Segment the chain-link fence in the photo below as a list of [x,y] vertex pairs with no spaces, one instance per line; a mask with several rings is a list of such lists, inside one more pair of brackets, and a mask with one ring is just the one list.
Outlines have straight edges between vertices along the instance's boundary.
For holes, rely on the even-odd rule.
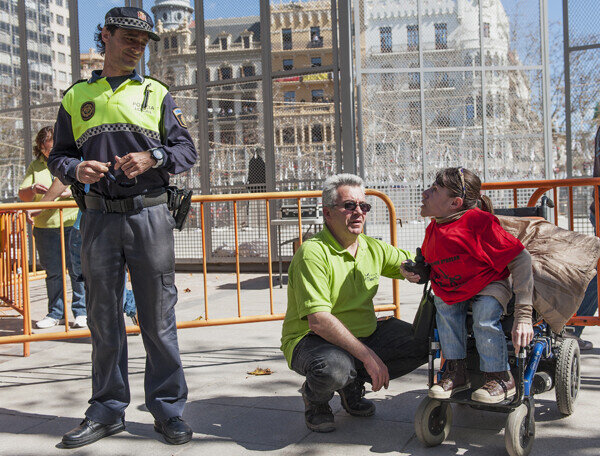
[[[167,83],[184,116],[200,156],[194,168],[172,180],[199,193],[228,193],[319,189],[324,178],[343,169],[350,145],[343,142],[352,124],[342,125],[352,108],[342,100],[350,69],[343,66],[343,37],[352,35],[358,169],[370,186],[390,194],[404,225],[399,231],[401,244],[412,248],[421,242],[425,222],[418,216],[422,190],[432,181],[437,169],[462,164],[488,181],[549,178],[553,157],[567,146],[561,129],[551,130],[560,117],[549,100],[546,51],[548,47],[545,20],[546,0],[352,0],[352,28],[343,22],[345,3],[329,0],[255,0],[239,3],[171,0],[130,1],[152,12],[161,41],[150,43],[144,60],[149,74]],[[91,38],[109,6],[98,8],[96,0],[41,0],[34,2],[0,1],[0,52],[6,65],[0,67],[3,96],[0,102],[0,197],[7,199],[13,197],[31,156],[32,139],[39,128],[54,122],[62,93],[79,71],[84,79],[103,64]],[[597,49],[577,49],[593,42],[593,29],[587,21],[594,2],[571,2],[571,69],[592,78],[584,81],[588,99],[597,94],[596,76]],[[233,204],[211,203],[204,206],[208,261],[227,262],[234,260]],[[237,209],[242,261],[264,261],[266,254],[266,204],[240,203]],[[178,259],[201,261],[201,209],[194,206],[185,230],[176,236]],[[368,233],[385,239],[388,231],[385,212],[378,202],[369,217]],[[287,258],[292,254],[296,229],[283,224],[271,233]],[[591,109],[578,109],[589,123],[573,128],[573,139],[581,132],[580,148],[588,147]],[[271,204],[271,219],[281,219],[281,206],[296,202],[285,201]],[[512,196],[497,195],[497,205],[512,205]],[[29,52],[23,54],[18,44],[21,36],[27,37]],[[19,86],[26,76],[29,90],[23,93]],[[71,50],[75,44],[82,50],[73,56]],[[21,66],[20,54],[29,56]]]
[[[354,5],[359,34],[356,43],[357,79],[359,83],[359,116],[364,173],[368,186],[379,188],[391,196],[403,222],[400,238],[404,245],[415,247],[422,241],[425,224],[418,212],[422,191],[433,181],[438,170],[452,166],[464,166],[488,181],[539,179],[547,177],[547,153],[549,141],[545,134],[547,108],[543,98],[545,64],[542,50],[543,22],[539,3],[522,0],[387,1],[357,1]],[[383,232],[383,221],[377,220],[370,232]]]

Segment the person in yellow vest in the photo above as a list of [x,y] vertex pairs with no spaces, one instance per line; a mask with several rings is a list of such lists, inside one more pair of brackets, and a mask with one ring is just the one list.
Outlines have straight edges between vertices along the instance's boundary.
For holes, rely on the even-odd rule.
[[[60,226],[60,215],[58,209],[48,209],[43,211],[35,219],[33,232],[40,263],[46,272],[46,287],[48,299],[48,314],[42,319],[36,322],[36,326],[41,329],[48,328],[64,322],[64,314]],[[19,190],[19,198],[26,202],[39,201],[51,186],[53,179],[47,165],[47,158],[53,146],[53,129],[50,125],[43,128],[37,133],[33,150],[35,160],[29,165]],[[77,217],[77,209],[70,208],[63,211],[63,216],[66,264],[70,277],[72,289],[72,298],[71,309],[75,317],[73,327],[78,328],[87,327],[86,318],[84,282],[73,270],[70,252],[71,247],[73,226]],[[71,192],[67,187],[60,195],[61,199],[71,198]]]
[[134,69],[144,53],[148,40],[161,40],[153,31],[153,20],[144,10],[132,7],[117,7],[109,10],[96,35],[99,50],[105,57],[102,71],[94,71],[90,79],[77,82],[65,92],[57,117],[54,146],[48,160],[49,169],[65,184],[75,185],[78,190],[85,184],[90,184],[89,192],[81,198],[81,264],[86,287],[86,301],[92,344],[92,394],[83,422],[62,437],[62,445],[68,448],[79,447],[125,430],[125,410],[130,401],[127,365],[127,341],[121,302],[125,284],[125,264],[129,268],[135,300],[138,307],[138,320],[147,355],[145,378],[145,405],[154,418],[154,428],[171,444],[184,444],[192,438],[192,428],[181,418],[188,393],[179,351],[174,307],[177,301],[177,290],[175,286],[174,220],[167,207],[169,176],[186,171],[195,164],[197,153],[180,110],[164,84],[153,78],[141,76]]

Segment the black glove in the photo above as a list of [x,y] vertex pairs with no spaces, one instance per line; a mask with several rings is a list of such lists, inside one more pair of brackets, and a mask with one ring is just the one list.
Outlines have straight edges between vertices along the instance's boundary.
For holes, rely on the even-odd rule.
[[417,248],[416,253],[415,261],[409,259],[403,264],[404,270],[420,275],[420,280],[416,283],[421,284],[425,284],[429,279],[430,269],[430,265],[426,263],[420,248]]

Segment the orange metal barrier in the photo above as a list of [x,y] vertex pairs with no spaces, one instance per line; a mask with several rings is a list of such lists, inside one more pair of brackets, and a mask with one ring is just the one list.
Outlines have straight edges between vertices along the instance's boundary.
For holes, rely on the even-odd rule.
[[[29,284],[26,222],[24,213],[17,211],[0,212],[0,310],[12,309],[23,317],[23,334],[27,336],[31,335],[31,321],[29,313]],[[29,343],[25,341],[23,348],[24,357],[29,355]],[[1,313],[5,316],[5,312]]]
[[[510,182],[488,183],[482,184],[482,190],[513,190],[513,206],[517,208],[517,191],[520,189],[534,189],[527,204],[528,207],[534,207],[540,198],[547,192],[552,192],[552,199],[555,203],[554,208],[554,221],[557,226],[559,218],[558,205],[558,188],[567,188],[569,201],[568,208],[568,222],[570,231],[574,229],[574,210],[573,187],[594,187],[595,224],[596,228],[596,236],[600,236],[600,221],[599,194],[600,178],[578,178],[576,179],[552,180],[539,180]],[[600,293],[598,297],[599,316],[575,316],[571,318],[567,324],[571,325],[586,326],[600,326]],[[600,287],[600,274],[597,274],[597,286]],[[597,266],[597,271],[600,272],[600,259]]]
[[[285,314],[275,313],[273,298],[273,264],[271,234],[270,203],[274,200],[290,199],[295,200],[298,207],[298,241],[302,244],[302,199],[321,197],[321,191],[299,191],[293,192],[210,195],[195,195],[191,201],[200,204],[200,214],[202,237],[202,258],[204,289],[204,318],[187,321],[178,321],[177,328],[184,328],[282,320]],[[237,316],[226,318],[209,318],[205,229],[204,218],[206,206],[218,202],[232,202],[234,211],[235,259],[237,303]],[[242,299],[240,279],[240,255],[238,241],[238,204],[242,201],[261,201],[266,207],[266,216],[269,288],[269,313],[260,315],[242,315]],[[11,213],[19,222],[7,232],[14,233],[16,228],[22,232],[21,238],[11,238],[3,233],[3,239],[10,239],[5,248],[3,243],[2,270],[0,288],[4,294],[4,289],[21,286],[22,306],[21,313],[25,321],[23,335],[4,336],[0,337],[0,344],[17,343],[27,343],[33,341],[55,340],[88,337],[90,334],[88,329],[70,329],[67,321],[64,331],[32,334],[29,313],[29,274],[19,274],[4,271],[16,271],[13,263],[4,263],[6,249],[10,249],[18,245],[20,250],[21,271],[26,271],[28,267],[27,248],[23,210],[59,208],[61,215],[61,233],[63,225],[61,209],[75,207],[75,202],[51,202],[47,203],[20,203],[0,205],[0,214],[3,222]],[[565,187],[569,188],[569,227],[573,230],[573,187],[600,185],[600,177],[587,179],[547,180],[482,184],[484,190],[513,190],[515,207],[517,206],[517,189],[534,189],[527,206],[534,206],[539,198],[548,191],[552,191],[556,202],[558,188]],[[385,203],[389,211],[390,238],[392,245],[397,245],[396,212],[393,204],[388,196],[378,190],[366,190],[367,195],[378,197]],[[393,303],[375,307],[376,311],[392,311],[399,318],[399,281],[393,280]],[[588,326],[600,325],[600,317],[573,317],[569,323]],[[66,277],[64,252],[65,240],[61,235],[65,313],[67,317]],[[598,191],[595,196],[597,236],[600,233]],[[129,333],[139,332],[138,326],[127,326],[125,330]],[[558,207],[553,210],[558,221]],[[23,350],[25,356],[29,353],[28,348]]]
[[[202,237],[203,278],[204,282],[204,318],[177,322],[177,328],[184,328],[282,320],[285,315],[274,311],[273,285],[273,264],[271,234],[270,203],[275,200],[295,200],[298,207],[298,240],[302,243],[302,199],[321,197],[321,191],[298,191],[292,192],[237,194],[211,195],[195,195],[191,201],[200,204],[200,214]],[[235,260],[237,299],[237,316],[226,318],[210,318],[208,295],[205,227],[204,218],[206,206],[217,202],[232,202],[234,210]],[[239,201],[260,201],[265,205],[266,215],[269,291],[269,313],[260,315],[242,315],[242,297],[240,279],[240,256],[238,240],[238,205]],[[56,332],[31,333],[31,323],[29,315],[29,296],[23,301],[28,317],[23,316],[29,326],[22,335],[0,336],[0,344],[21,343],[36,341],[57,340],[87,337],[91,334],[88,329],[70,329],[66,319],[68,315],[67,300],[65,249],[65,238],[61,235],[61,249],[62,253],[65,326],[64,331]],[[61,217],[61,234],[63,228],[62,209],[76,206],[74,202],[49,202],[45,203],[17,203],[0,205],[0,213],[4,214],[12,211],[19,214],[22,232],[25,233],[25,221],[23,210],[59,208]],[[394,206],[388,195],[376,190],[366,190],[367,195],[378,197],[387,205],[389,213],[390,239],[393,245],[397,245],[396,214]],[[395,316],[399,317],[399,281],[394,279],[392,286],[393,303],[375,306],[376,311],[393,311]],[[23,274],[20,280],[28,293],[29,274]],[[28,268],[27,248],[25,243],[23,259],[24,271]],[[137,326],[126,326],[127,333],[140,332]],[[2,276],[2,283],[6,282]],[[29,353],[24,351],[25,356]]]

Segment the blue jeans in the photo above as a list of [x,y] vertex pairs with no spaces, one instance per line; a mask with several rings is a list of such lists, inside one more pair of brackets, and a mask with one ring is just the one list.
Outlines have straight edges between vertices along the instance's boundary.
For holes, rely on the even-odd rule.
[[446,304],[441,298],[435,296],[434,300],[436,308],[436,319],[443,355],[447,359],[465,359],[467,354],[466,347],[466,315],[470,304],[472,306],[473,316],[473,329],[477,348],[480,358],[480,369],[484,372],[499,372],[509,370],[506,340],[500,321],[503,311],[501,304],[492,296],[478,295],[471,299],[451,305]]
[[[40,228],[34,227],[33,232],[35,237],[37,250],[41,264],[46,272],[46,287],[48,299],[48,316],[57,319],[64,319],[62,268],[60,237],[60,228]],[[84,284],[80,272],[76,273],[72,265],[71,256],[71,233],[75,230],[71,227],[64,227],[64,236],[66,241],[65,250],[65,259],[71,282],[72,290],[72,301],[71,308],[75,317],[86,314]]]

